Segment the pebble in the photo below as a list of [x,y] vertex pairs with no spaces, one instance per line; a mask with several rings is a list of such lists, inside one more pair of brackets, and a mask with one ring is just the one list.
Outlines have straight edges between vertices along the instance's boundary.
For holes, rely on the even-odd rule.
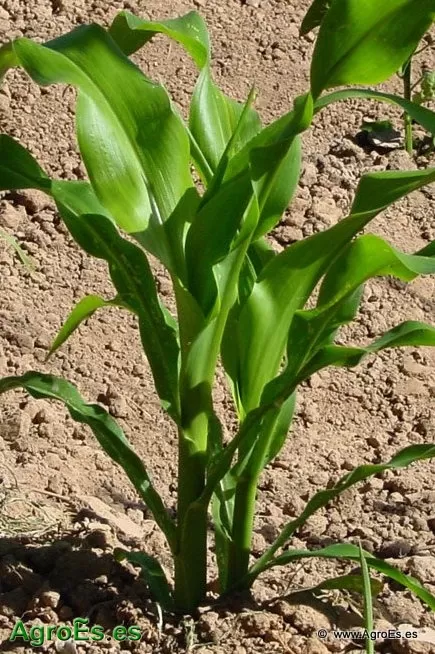
[[[4,203],[1,210],[0,215],[0,226],[13,230],[17,230],[17,229],[24,217],[22,211],[8,203]],[[1,101],[0,103],[0,112],[1,110]],[[0,94],[0,99],[2,97]]]
[[60,593],[56,591],[52,590],[42,592],[40,596],[40,601],[43,606],[49,607],[54,609],[58,607],[60,599]]
[[341,209],[337,207],[333,199],[331,198],[314,198],[312,208],[313,213],[314,217],[322,221],[327,225],[332,225],[336,223],[340,218],[342,214]]
[[410,558],[409,563],[409,570],[410,574],[416,577],[424,583],[435,584],[435,558],[431,556],[415,556]]
[[402,558],[408,555],[412,549],[412,545],[408,541],[401,539],[397,539],[399,540],[391,541],[386,543],[381,546],[378,552],[378,556],[382,559],[390,559]]

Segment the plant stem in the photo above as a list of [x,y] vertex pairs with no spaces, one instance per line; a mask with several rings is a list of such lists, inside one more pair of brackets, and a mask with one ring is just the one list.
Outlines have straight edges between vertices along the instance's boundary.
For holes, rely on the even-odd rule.
[[[410,58],[406,64],[403,70],[403,75],[404,97],[406,100],[411,101],[412,97],[411,67],[412,58]],[[405,113],[404,121],[405,127],[405,146],[406,150],[411,157],[413,154],[413,139],[412,120],[411,116],[407,113]]]
[[232,538],[229,555],[227,584],[230,588],[238,583],[241,579],[245,577],[248,571],[252,537],[255,509],[257,486],[258,478],[247,477],[238,481],[234,509]]
[[265,465],[274,431],[274,427],[280,410],[277,406],[270,415],[263,419],[257,429],[261,429],[258,440],[252,451],[248,455],[248,461],[237,483],[235,497],[232,533],[232,539],[230,547],[227,582],[229,588],[236,586],[240,591],[244,589],[242,580],[246,577],[248,572],[255,512],[256,496],[259,479]]
[[177,609],[183,613],[191,613],[204,599],[206,594],[207,574],[207,508],[196,502],[204,490],[205,482],[208,421],[206,413],[201,411],[193,420],[188,429],[179,429],[178,484],[178,502],[177,506],[178,526],[178,548],[175,558],[175,601]]

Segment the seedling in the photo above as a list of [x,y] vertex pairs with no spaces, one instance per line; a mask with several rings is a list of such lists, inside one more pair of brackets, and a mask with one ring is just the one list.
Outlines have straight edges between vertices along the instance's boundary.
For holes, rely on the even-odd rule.
[[[300,516],[287,524],[272,545],[253,564],[250,555],[257,489],[264,468],[280,453],[290,428],[298,385],[326,366],[356,366],[363,358],[388,347],[435,345],[435,327],[411,320],[394,327],[363,348],[335,344],[341,327],[356,317],[365,281],[375,276],[392,275],[404,281],[435,272],[435,243],[411,255],[400,251],[373,234],[360,234],[371,220],[397,199],[435,180],[435,169],[367,174],[361,179],[349,215],[329,229],[297,242],[277,255],[265,237],[273,229],[291,200],[299,179],[301,156],[300,134],[309,128],[316,114],[335,101],[350,97],[374,98],[395,103],[426,128],[435,131],[435,115],[426,108],[393,95],[362,89],[341,90],[325,96],[326,89],[353,84],[376,84],[388,79],[411,54],[434,18],[435,0],[368,1],[336,0],[322,22],[313,57],[309,91],[296,99],[292,110],[264,128],[253,106],[253,92],[243,106],[225,96],[212,80],[209,37],[203,20],[195,11],[174,20],[146,21],[126,12],[119,14],[108,31],[97,25],[84,26],[43,45],[22,37],[0,49],[0,71],[20,65],[37,84],[69,83],[78,89],[76,118],[78,142],[90,181],[51,180],[26,149],[6,134],[0,137],[1,189],[38,188],[51,196],[72,236],[87,254],[105,260],[117,295],[111,300],[86,295],[74,308],[56,338],[50,353],[54,353],[84,319],[108,305],[128,310],[137,317],[141,340],[163,408],[177,425],[179,441],[177,514],[174,520],[154,486],[143,461],[136,455],[116,420],[99,405],[86,403],[73,385],[60,377],[34,372],[0,380],[0,392],[21,387],[35,397],[61,400],[76,421],[89,425],[105,452],[123,468],[165,535],[174,560],[174,588],[169,584],[159,562],[143,552],[118,552],[118,556],[140,566],[154,596],[165,609],[189,613],[205,600],[207,591],[207,529],[211,510],[220,594],[250,588],[259,574],[271,568],[309,557],[360,559],[359,546],[339,543],[315,551],[289,549],[292,537],[310,516],[360,480],[434,456],[435,445],[411,445],[384,464],[363,464],[311,498]],[[198,66],[199,76],[192,98],[188,126],[183,122],[163,87],[147,78],[128,58],[158,32],[180,43]],[[221,424],[213,407],[212,390],[219,360],[225,368],[240,426],[229,442],[224,443]],[[435,599],[418,581],[364,552],[367,565],[407,587],[434,609]],[[158,258],[172,278],[177,314],[172,316],[158,295],[147,252]],[[304,308],[317,286],[320,290],[314,308]],[[331,587],[350,587],[348,578],[334,581]],[[202,183],[196,187],[191,172],[192,162]]]

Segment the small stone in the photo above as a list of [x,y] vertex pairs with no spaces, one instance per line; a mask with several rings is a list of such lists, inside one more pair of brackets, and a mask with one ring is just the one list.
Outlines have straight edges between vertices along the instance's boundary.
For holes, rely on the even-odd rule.
[[79,498],[83,503],[87,511],[89,511],[99,519],[113,527],[117,532],[134,540],[138,539],[142,540],[144,536],[144,532],[142,528],[137,525],[127,516],[113,511],[108,505],[98,498],[91,496],[83,496]]
[[302,186],[306,186],[310,187],[314,185],[317,181],[317,169],[314,163],[307,162],[304,167],[301,177],[300,182]]
[[327,225],[332,225],[336,223],[340,218],[342,214],[341,210],[336,206],[335,201],[331,198],[314,198],[313,203],[312,209],[314,217],[322,221]]
[[412,545],[407,541],[402,539],[397,540],[388,542],[381,546],[378,552],[378,556],[382,559],[390,559],[402,558],[408,555],[412,549]]
[[252,539],[252,552],[254,556],[260,556],[264,553],[267,548],[267,543],[265,538],[262,533],[254,532]]
[[78,652],[76,644],[73,640],[69,640],[65,641],[55,641],[54,646],[57,654],[77,654]]
[[405,500],[403,496],[403,495],[398,492],[394,492],[389,495],[389,499],[393,502],[398,503],[403,503]]
[[25,208],[28,214],[32,215],[37,213],[51,206],[50,201],[47,197],[42,191],[31,189],[28,189],[17,192],[17,198]]
[[392,170],[415,170],[417,167],[416,163],[413,157],[409,155],[406,150],[398,149],[391,152],[388,157],[388,165],[387,169]]
[[406,396],[411,395],[422,396],[426,396],[430,393],[424,382],[417,379],[409,379],[400,383],[396,387],[396,392],[397,394]]
[[24,350],[29,350],[33,349],[34,345],[34,339],[28,334],[23,333],[13,334],[13,339],[18,347]]
[[9,115],[11,111],[10,104],[10,98],[6,95],[0,92],[0,116],[5,116]]
[[127,516],[134,522],[140,525],[143,521],[143,517],[144,519],[143,513],[140,509],[128,508],[126,511]]
[[110,400],[109,405],[110,410],[113,416],[119,418],[123,418],[127,417],[128,413],[128,406],[126,400],[122,397],[117,397]]
[[0,211],[0,226],[16,231],[24,217],[23,212],[8,203],[2,203],[2,207]]
[[60,599],[60,593],[52,590],[42,592],[40,596],[40,601],[43,606],[49,607],[54,609],[58,607]]
[[425,583],[435,584],[435,558],[431,556],[415,556],[410,558],[409,563],[409,570],[410,574],[416,577],[421,581]]
[[256,9],[260,7],[260,0],[246,0],[246,6],[248,6]]
[[326,645],[316,638],[311,638],[307,640],[306,645],[305,654],[330,654],[330,650],[326,646]]

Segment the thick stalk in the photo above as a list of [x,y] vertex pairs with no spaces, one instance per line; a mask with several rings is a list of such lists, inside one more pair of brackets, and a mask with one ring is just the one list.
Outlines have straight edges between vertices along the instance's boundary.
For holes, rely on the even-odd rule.
[[205,479],[207,428],[207,420],[205,414],[197,415],[188,432],[180,430],[179,439],[178,480],[178,503],[177,507],[178,523],[178,548],[175,558],[175,600],[178,610],[183,613],[191,613],[204,599],[206,594],[207,572],[206,568],[207,550],[207,511],[198,506],[198,511],[194,510],[195,504],[204,489]]
[[[413,154],[413,137],[412,120],[411,116],[406,112],[404,117],[405,131],[405,146],[406,150],[411,157]],[[403,70],[404,99],[411,101],[412,97],[411,67],[412,58],[410,58],[405,66]]]

